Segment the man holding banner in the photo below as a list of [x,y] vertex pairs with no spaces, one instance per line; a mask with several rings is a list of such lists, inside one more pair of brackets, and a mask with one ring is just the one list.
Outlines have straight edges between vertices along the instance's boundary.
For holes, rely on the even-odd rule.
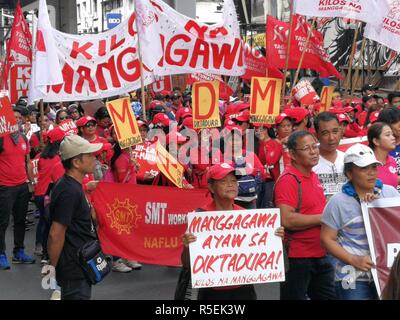
[[381,165],[370,148],[361,144],[356,144],[347,150],[344,157],[345,173],[349,181],[342,187],[342,191],[333,196],[324,211],[322,221],[321,242],[330,254],[336,258],[334,265],[335,269],[335,282],[337,297],[344,300],[372,300],[378,297],[371,273],[371,269],[375,267],[372,262],[361,208],[361,204],[380,198],[400,197],[395,188],[384,184],[378,179],[378,165]]

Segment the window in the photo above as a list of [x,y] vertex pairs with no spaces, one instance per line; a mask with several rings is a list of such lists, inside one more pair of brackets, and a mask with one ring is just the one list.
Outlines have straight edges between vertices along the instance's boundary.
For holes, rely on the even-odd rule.
[[77,12],[78,20],[82,19],[81,18],[81,6],[79,3],[77,6]]

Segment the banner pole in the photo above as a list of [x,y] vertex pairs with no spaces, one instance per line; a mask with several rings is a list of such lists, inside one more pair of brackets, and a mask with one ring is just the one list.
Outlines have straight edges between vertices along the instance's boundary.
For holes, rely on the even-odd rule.
[[136,4],[136,0],[135,3],[135,14],[136,16],[135,23],[137,31],[138,43],[138,51],[140,67],[140,72],[141,92],[141,97],[142,107],[143,121],[147,122],[146,107],[145,92],[143,74],[143,67],[141,51],[139,31],[137,19]]
[[315,17],[314,17],[311,23],[311,26],[308,31],[307,38],[305,44],[304,50],[302,52],[298,67],[296,71],[296,72],[293,83],[291,88],[293,91],[293,88],[296,84],[297,83],[300,71],[302,69],[302,65],[305,55],[307,49],[309,44],[310,40],[314,27],[317,18]]
[[351,81],[352,75],[351,76],[352,70],[352,66],[356,50],[359,28],[361,28],[361,23],[360,21],[355,30],[352,47],[349,59],[348,70],[348,71],[346,79],[345,86],[344,85],[346,95],[348,94],[350,83],[351,85]]
[[291,38],[293,26],[293,1],[291,1],[290,4],[290,23],[288,39],[288,43],[286,53],[286,59],[284,72],[283,77],[282,89],[281,98],[281,105],[283,105],[284,97],[285,96],[286,80],[287,77],[286,74],[288,70],[289,61],[289,57],[291,44]]
[[360,55],[357,63],[355,72],[355,76],[352,82],[351,91],[351,96],[353,96],[355,90],[359,79],[360,71],[360,65],[363,58],[363,54],[365,49],[366,42],[366,38],[364,36],[362,42],[362,43],[360,51]]
[[41,122],[39,134],[40,150],[41,148],[41,151],[44,146],[43,132],[44,118],[44,104],[43,99],[40,99],[39,105],[39,109]]

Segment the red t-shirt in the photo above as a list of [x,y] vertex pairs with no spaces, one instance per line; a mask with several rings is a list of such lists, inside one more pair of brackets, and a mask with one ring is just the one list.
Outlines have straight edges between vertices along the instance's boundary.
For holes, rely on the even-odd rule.
[[136,175],[136,171],[134,166],[130,161],[130,157],[128,153],[127,152],[123,152],[117,159],[114,164],[116,171],[114,175],[118,183],[124,183],[137,184]]
[[17,186],[26,183],[28,179],[26,169],[26,156],[30,154],[30,149],[24,138],[20,135],[17,145],[14,144],[12,140],[10,135],[6,135],[4,138],[3,150],[0,154],[0,186]]
[[35,196],[41,196],[45,195],[48,188],[51,183],[55,183],[64,175],[65,171],[61,163],[61,159],[57,154],[54,158],[50,159],[50,158],[46,159],[42,158],[39,159],[38,170],[38,182],[35,188],[35,193],[34,191]]
[[[299,194],[297,181],[293,176],[285,173],[290,173],[298,177],[301,183],[301,191],[302,195],[301,202],[300,213],[306,215],[311,215],[322,214],[326,203],[324,194],[324,190],[317,175],[311,170],[309,178],[292,166],[288,166],[285,170],[275,186],[275,202],[276,206],[283,205],[287,205],[297,209],[298,203],[298,198]],[[305,230],[292,232],[290,233],[291,241],[290,239],[289,257],[294,258],[318,258],[326,255],[326,251],[320,246],[320,234],[321,226],[309,228]]]

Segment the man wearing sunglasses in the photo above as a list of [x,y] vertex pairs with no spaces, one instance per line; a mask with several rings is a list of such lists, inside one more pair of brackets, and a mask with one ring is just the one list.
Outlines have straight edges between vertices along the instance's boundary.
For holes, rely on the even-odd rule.
[[86,116],[81,118],[76,122],[79,132],[79,135],[91,143],[107,143],[106,139],[97,135],[97,124],[96,119],[90,116]]

